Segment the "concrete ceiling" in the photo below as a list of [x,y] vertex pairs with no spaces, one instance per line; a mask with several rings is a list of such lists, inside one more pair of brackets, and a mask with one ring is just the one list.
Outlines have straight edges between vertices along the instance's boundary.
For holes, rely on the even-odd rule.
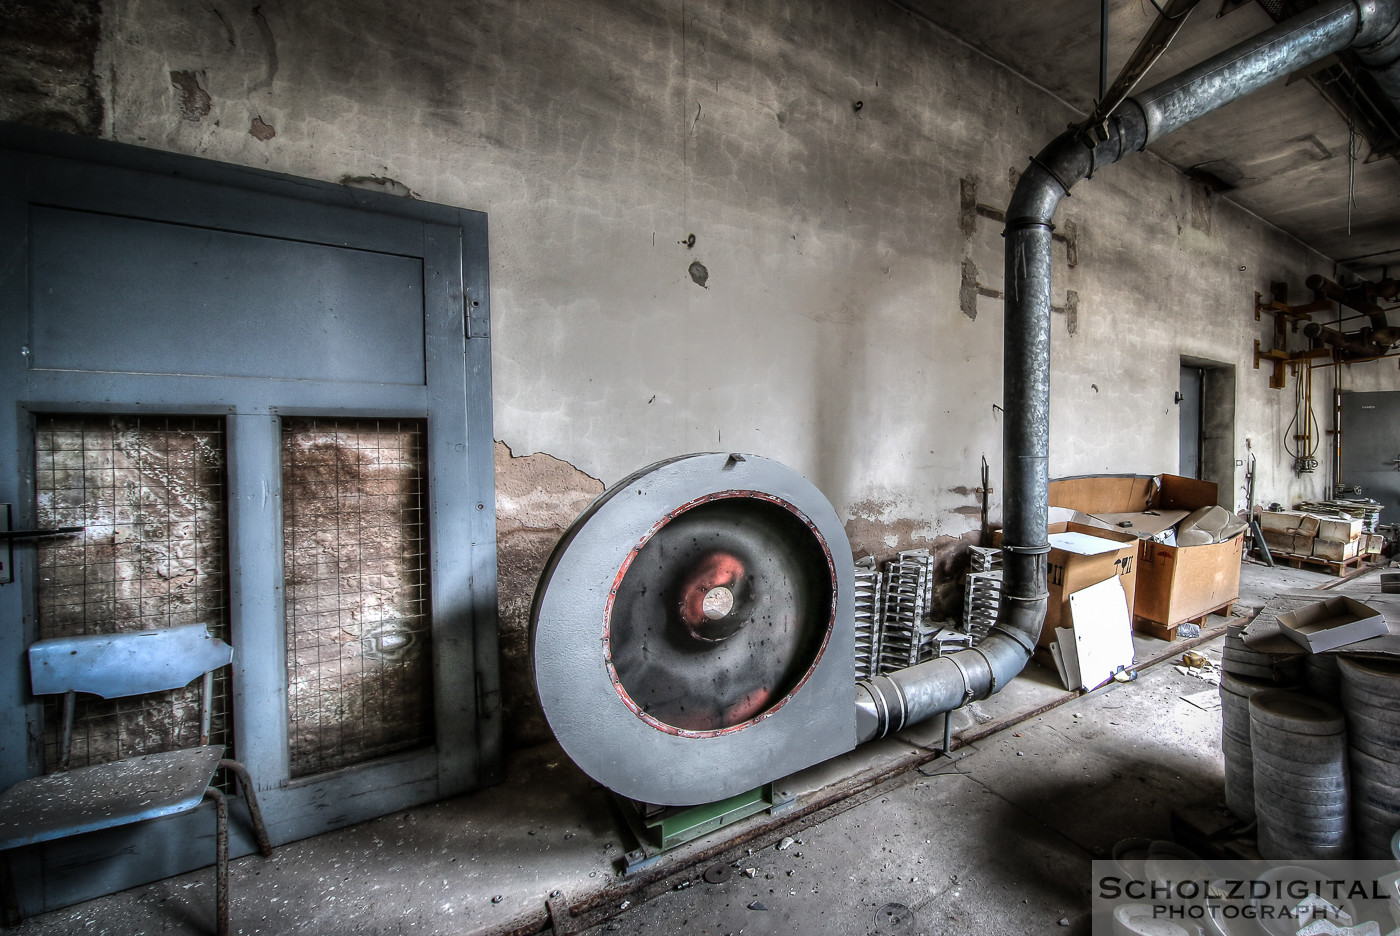
[[[1400,275],[1400,161],[1392,157],[1365,162],[1370,153],[1365,139],[1357,137],[1355,162],[1347,158],[1350,134],[1347,121],[1311,82],[1295,76],[1231,104],[1155,143],[1152,151],[1184,171],[1203,170],[1235,187],[1224,195],[1367,279]],[[939,25],[1087,114],[1098,91],[1100,4],[1092,0],[980,0],[895,0],[896,4]],[[1202,0],[1168,50],[1138,86],[1142,90],[1275,24],[1259,5],[1251,1],[1220,17],[1220,0]],[[1148,0],[1110,0],[1109,78],[1111,82],[1157,14]],[[1354,201],[1348,213],[1348,189],[1354,191]]]

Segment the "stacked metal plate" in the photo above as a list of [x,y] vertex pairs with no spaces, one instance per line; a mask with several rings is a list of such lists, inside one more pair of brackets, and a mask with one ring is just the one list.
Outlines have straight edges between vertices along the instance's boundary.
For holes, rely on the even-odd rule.
[[1342,680],[1342,705],[1349,724],[1353,830],[1356,837],[1357,857],[1369,859],[1391,858],[1391,839],[1400,828],[1400,722],[1395,713],[1400,710],[1400,661],[1347,655],[1338,659]]
[[969,549],[970,572],[977,573],[998,570],[1002,568],[1001,549],[974,546]]
[[1254,818],[1254,785],[1248,701],[1251,696],[1262,691],[1279,688],[1273,681],[1233,675],[1227,672],[1222,675],[1219,689],[1222,703],[1222,743],[1225,765],[1225,803],[1230,812],[1242,820],[1251,822]]
[[882,585],[883,614],[879,651],[880,673],[911,666],[932,655],[931,637],[938,627],[924,620],[932,582],[932,558],[927,549],[902,551],[886,564]]
[[856,679],[865,679],[878,674],[882,617],[881,587],[882,577],[872,556],[855,562],[854,591],[855,647]]
[[1350,859],[1352,848],[1349,811],[1346,720],[1340,708],[1297,691],[1268,690],[1255,693],[1249,700],[1251,749],[1254,773],[1254,795],[1259,855],[1268,860]]
[[967,574],[965,582],[963,630],[970,635],[974,646],[981,642],[997,619],[1001,601],[1003,581],[1001,570]]
[[1222,656],[1221,666],[1224,671],[1233,675],[1296,686],[1303,681],[1304,657],[1301,651],[1283,654],[1260,651],[1249,647],[1244,641],[1242,635],[1244,628],[1233,624],[1227,630]]

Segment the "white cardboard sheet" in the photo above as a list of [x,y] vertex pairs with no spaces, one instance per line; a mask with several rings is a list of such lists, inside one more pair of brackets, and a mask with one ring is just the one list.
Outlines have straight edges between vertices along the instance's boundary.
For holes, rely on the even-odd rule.
[[1091,556],[1123,549],[1126,544],[1122,541],[1113,540],[1081,532],[1072,531],[1048,534],[1048,542],[1052,547],[1078,555]]
[[1128,616],[1126,598],[1120,578],[1114,577],[1073,593],[1070,597],[1071,611],[1082,689],[1091,690],[1109,681],[1119,669],[1132,668],[1134,655],[1131,626]]

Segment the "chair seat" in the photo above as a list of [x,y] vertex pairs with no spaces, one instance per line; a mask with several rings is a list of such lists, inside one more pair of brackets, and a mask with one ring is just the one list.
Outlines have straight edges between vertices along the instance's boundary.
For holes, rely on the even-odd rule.
[[148,755],[37,777],[18,783],[0,795],[0,850],[41,842],[186,811],[198,807],[224,753],[223,745],[213,745]]

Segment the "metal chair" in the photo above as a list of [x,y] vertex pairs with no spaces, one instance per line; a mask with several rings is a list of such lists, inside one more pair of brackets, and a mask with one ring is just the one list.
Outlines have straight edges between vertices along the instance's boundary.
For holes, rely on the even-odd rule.
[[[234,648],[209,634],[204,625],[197,624],[157,630],[43,640],[28,647],[32,689],[36,695],[65,694],[60,771],[18,783],[0,795],[0,851],[184,812],[212,799],[216,810],[217,933],[222,936],[229,934],[228,864],[228,805],[222,792],[209,784],[220,767],[228,768],[238,779],[252,818],[258,847],[264,856],[271,855],[271,846],[249,774],[241,764],[223,757],[224,746],[209,744],[213,672],[231,662]],[[202,674],[201,746],[129,758],[72,770],[68,770],[76,694],[82,691],[110,699],[182,688]]]

